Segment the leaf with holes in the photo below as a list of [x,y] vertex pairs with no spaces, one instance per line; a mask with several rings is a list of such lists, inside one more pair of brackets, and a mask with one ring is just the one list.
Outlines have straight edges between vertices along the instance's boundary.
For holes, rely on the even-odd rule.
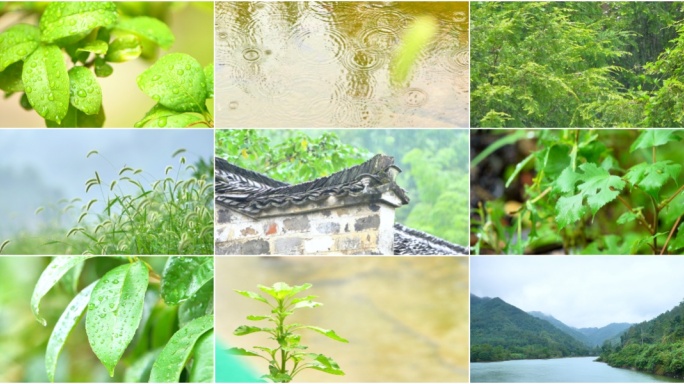
[[113,378],[115,368],[139,327],[143,312],[144,297],[148,284],[148,270],[144,263],[138,262],[122,265],[111,270],[100,279],[93,290],[88,308],[88,315],[86,319],[86,332],[93,351],[107,369],[109,373]]
[[172,53],[161,58],[137,78],[137,84],[142,91],[163,106],[177,111],[200,112],[204,110],[207,96],[206,88],[207,84],[203,68],[195,59],[188,55],[180,53]]

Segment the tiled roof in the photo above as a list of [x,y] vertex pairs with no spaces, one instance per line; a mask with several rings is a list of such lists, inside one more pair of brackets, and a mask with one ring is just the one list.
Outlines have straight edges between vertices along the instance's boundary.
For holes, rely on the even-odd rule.
[[271,208],[286,207],[292,205],[300,205],[326,199],[331,196],[357,196],[365,194],[380,194],[375,188],[386,185],[395,193],[405,205],[410,199],[406,196],[405,191],[396,185],[394,178],[400,170],[395,166],[393,157],[377,155],[371,159],[361,164],[312,181],[299,184],[291,185],[274,180],[260,174],[237,167],[220,158],[216,158],[216,199],[218,203],[248,215],[254,215]]
[[[222,159],[217,157],[215,161],[216,168],[215,177],[216,192],[215,197],[217,203],[247,215],[255,215],[272,208],[285,207],[292,205],[300,205],[326,199],[331,196],[359,196],[363,194],[378,194],[376,187],[387,185],[405,205],[409,200],[405,193],[394,181],[396,174],[401,171],[395,166],[393,157],[377,155],[371,159],[361,164],[313,181],[292,185],[275,180],[261,174],[235,166]],[[466,248],[417,230],[395,223],[394,228],[394,251],[396,255],[468,255]]]

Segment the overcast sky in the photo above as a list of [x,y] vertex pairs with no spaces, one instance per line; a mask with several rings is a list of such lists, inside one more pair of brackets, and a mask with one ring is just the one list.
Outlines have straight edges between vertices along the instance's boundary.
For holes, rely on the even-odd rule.
[[[119,170],[125,166],[143,169],[145,179],[152,180],[163,178],[166,165],[179,169],[179,159],[170,157],[178,149],[184,148],[188,151],[182,155],[187,158],[187,164],[192,164],[201,157],[206,159],[213,156],[213,130],[173,129],[160,130],[124,129],[120,130],[102,129],[0,129],[0,169],[8,169],[15,173],[20,172],[24,173],[31,169],[35,170],[42,181],[41,185],[45,185],[60,191],[64,197],[70,199],[78,197],[84,200],[100,197],[100,192],[93,187],[88,195],[85,194],[85,181],[93,177],[96,170],[107,184],[117,177]],[[10,212],[13,217],[34,216],[34,210],[38,207],[29,207],[21,204],[31,193],[24,193],[14,196],[6,196],[8,188],[2,189],[4,181],[0,180],[0,195],[4,200],[3,205],[17,208],[21,208],[22,212]],[[101,156],[85,156],[92,150],[97,150]],[[40,205],[50,202],[34,202]]]
[[525,311],[539,311],[549,314],[568,325],[576,327],[601,327],[614,322],[624,322],[635,323],[651,319],[680,303],[684,298],[684,257],[627,256],[623,257],[610,256],[604,257],[574,257],[570,256],[554,257],[548,256],[510,257],[473,257],[471,261],[471,294],[482,297],[497,297]]

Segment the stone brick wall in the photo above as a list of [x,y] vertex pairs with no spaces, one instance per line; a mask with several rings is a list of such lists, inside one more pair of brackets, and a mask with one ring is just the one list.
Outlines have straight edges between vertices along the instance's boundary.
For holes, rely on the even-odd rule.
[[216,220],[216,254],[222,255],[393,255],[394,221],[394,210],[397,199],[391,192],[387,192],[379,199],[366,196],[337,198],[331,197],[323,201],[300,206],[292,206],[285,209],[274,208],[252,217],[218,205]]

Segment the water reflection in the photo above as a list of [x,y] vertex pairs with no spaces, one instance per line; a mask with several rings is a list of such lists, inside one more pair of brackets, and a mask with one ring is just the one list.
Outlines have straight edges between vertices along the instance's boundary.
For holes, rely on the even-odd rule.
[[[334,329],[340,335],[350,340],[349,344],[338,343],[316,334],[305,334],[302,340],[311,352],[321,353],[334,357],[347,376],[334,376],[314,371],[305,371],[295,379],[299,382],[465,382],[468,378],[468,258],[444,257],[366,257],[362,258],[338,257],[311,258],[305,257],[242,257],[242,258],[216,258],[216,330],[219,338],[234,346],[249,347],[270,342],[262,333],[236,337],[231,332],[239,325],[251,323],[244,318],[250,314],[263,314],[265,305],[235,294],[232,289],[257,291],[256,284],[271,285],[279,280],[294,284],[313,283],[313,288],[307,294],[317,295],[324,306],[300,311],[292,317],[293,321]],[[264,360],[246,357],[241,359],[255,367],[255,371],[262,373],[267,367]]]
[[[468,2],[216,2],[216,60],[217,124],[224,127],[467,127],[469,93]],[[390,84],[389,66],[392,54],[401,42],[402,34],[416,17],[425,14],[432,15],[438,22],[437,36],[422,52],[407,84],[395,87]]]

